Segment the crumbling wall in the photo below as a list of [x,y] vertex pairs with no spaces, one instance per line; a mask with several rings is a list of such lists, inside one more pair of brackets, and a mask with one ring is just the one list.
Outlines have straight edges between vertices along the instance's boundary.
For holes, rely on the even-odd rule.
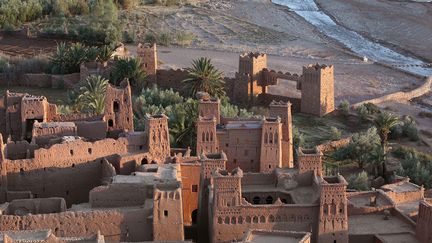
[[121,138],[117,140],[107,139],[97,141],[93,143],[81,141],[77,141],[66,143],[56,144],[47,149],[42,148],[35,151],[33,159],[9,160],[5,161],[7,172],[8,191],[31,191],[35,197],[64,197],[68,204],[84,202],[88,202],[88,192],[93,188],[101,184],[103,158],[111,155],[127,153],[127,146],[128,142],[126,138]]
[[42,214],[57,213],[66,211],[66,204],[63,198],[40,198],[36,199],[22,199],[14,200],[8,204],[7,211],[6,209],[6,214],[11,215],[16,215],[21,216],[29,214]]
[[264,106],[268,106],[272,103],[271,102],[276,100],[278,101],[289,102],[293,105],[291,107],[293,112],[300,112],[301,104],[301,99],[297,98],[290,97],[286,96],[269,94],[270,93],[263,93],[258,96],[257,100],[259,104],[260,105]]
[[150,187],[143,184],[133,183],[115,183],[105,186],[101,186],[94,188],[90,191],[89,202],[92,208],[98,208],[127,207],[134,206],[143,206],[147,198],[152,198],[153,192],[153,186]]
[[22,216],[0,215],[0,227],[3,231],[22,230],[41,230],[50,229],[57,237],[71,237],[90,236],[95,234],[99,231],[104,236],[106,241],[119,242],[132,241],[151,241],[151,220],[148,219],[152,212],[142,208],[125,208],[125,209],[98,211],[93,211],[73,212],[71,211],[53,214],[43,214]]

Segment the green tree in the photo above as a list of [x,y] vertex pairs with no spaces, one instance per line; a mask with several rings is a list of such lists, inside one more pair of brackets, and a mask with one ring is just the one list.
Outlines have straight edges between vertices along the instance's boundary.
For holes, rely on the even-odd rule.
[[368,174],[364,171],[354,175],[350,175],[347,179],[348,183],[348,188],[361,191],[366,191],[370,189],[369,184],[368,178]]
[[209,93],[212,97],[223,97],[225,94],[224,82],[223,77],[223,72],[219,71],[211,62],[211,59],[203,57],[192,61],[192,67],[186,69],[189,73],[187,79],[183,80],[184,88],[185,92],[191,96],[191,98],[195,96],[197,92],[205,92]]
[[135,88],[134,91],[138,93],[147,85],[147,76],[145,72],[142,68],[141,60],[138,58],[121,58],[116,60],[114,66],[111,72],[111,75],[113,84],[118,85],[126,78],[130,81],[131,85]]
[[78,83],[74,90],[69,92],[70,104],[76,112],[77,111],[95,114],[102,114],[104,111],[104,106],[106,91],[109,81],[101,77],[102,76],[91,75],[84,80]]
[[400,124],[399,118],[395,115],[393,113],[387,112],[381,112],[375,119],[374,121],[375,125],[378,130],[379,135],[381,139],[381,145],[386,146],[388,139],[388,135],[393,127],[394,127]]

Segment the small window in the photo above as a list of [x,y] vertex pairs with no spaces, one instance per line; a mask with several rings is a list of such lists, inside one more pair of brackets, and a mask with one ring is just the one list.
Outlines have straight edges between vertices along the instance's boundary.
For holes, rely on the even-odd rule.
[[67,189],[66,194],[67,195],[69,195],[69,191]]
[[164,210],[164,216],[167,217],[168,215],[168,211],[166,210]]
[[75,166],[75,164],[72,164],[72,168],[76,167]]
[[271,169],[271,165],[270,164],[268,165],[269,169]]
[[120,108],[120,105],[118,101],[114,101],[113,104],[113,111],[115,112],[119,112]]
[[113,120],[111,119],[108,120],[108,125],[109,127],[113,127],[114,125]]
[[229,145],[230,144],[226,143],[226,147],[229,147]]
[[92,154],[92,149],[90,148],[88,148],[88,153],[91,154]]
[[70,155],[73,156],[74,155],[74,151],[72,150],[70,150]]
[[237,162],[236,158],[235,160],[234,158],[233,163],[236,164]]
[[192,185],[192,192],[197,192],[198,190],[198,185]]
[[21,168],[20,171],[20,175],[24,175],[25,172],[24,169]]

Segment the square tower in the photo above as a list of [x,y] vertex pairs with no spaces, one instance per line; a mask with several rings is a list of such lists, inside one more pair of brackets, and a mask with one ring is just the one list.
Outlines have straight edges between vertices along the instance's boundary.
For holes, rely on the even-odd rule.
[[260,160],[260,172],[270,172],[277,168],[282,168],[282,125],[281,120],[278,116],[278,118],[264,118],[262,126],[261,147]]
[[154,190],[153,207],[153,237],[154,241],[184,241],[184,230],[182,202],[182,197],[181,188],[179,184],[167,185],[160,184],[155,186]]
[[328,66],[324,65],[314,64],[303,68],[303,73],[301,81],[301,112],[318,116],[323,116],[333,111],[334,111],[334,70],[333,65]]
[[147,139],[147,148],[149,152],[149,155],[154,162],[158,164],[163,164],[170,155],[170,144],[168,124],[168,118],[165,114],[156,115],[152,116],[146,113],[145,122],[145,132]]
[[267,55],[259,53],[254,53],[245,53],[240,55],[239,60],[239,69],[238,74],[248,74],[250,78],[249,83],[249,88],[248,92],[250,99],[255,95],[262,93],[262,88],[258,86],[261,84],[262,78],[262,70],[267,68]]
[[417,237],[420,241],[422,243],[432,242],[432,199],[424,199],[426,200],[420,202],[419,207],[417,220],[416,231],[416,235]]
[[199,97],[199,107],[198,105],[199,116],[203,117],[204,118],[213,118],[213,116],[216,120],[217,124],[220,124],[220,100],[216,98],[210,98],[210,97],[206,92]]
[[134,131],[133,118],[132,104],[131,93],[131,88],[128,80],[123,80],[118,88],[109,84],[106,90],[105,103],[104,118],[107,123],[108,130],[111,134],[115,136],[122,132],[129,131]]
[[316,148],[314,149],[304,149],[300,147],[298,150],[298,166],[299,172],[300,174],[312,171],[314,172],[314,174],[320,177],[322,176],[322,156],[323,156],[322,152],[317,150]]
[[342,175],[332,177],[320,178],[321,181],[320,186],[320,206],[318,224],[319,222],[318,231],[318,243],[326,243],[331,242],[344,243],[348,243],[348,222],[347,201],[346,188],[348,184]]
[[199,116],[197,123],[197,152],[196,150],[197,155],[199,155],[203,153],[214,153],[218,152],[218,144],[216,132],[216,128],[217,122],[216,118],[212,116],[213,117],[206,118]]
[[157,47],[155,43],[151,44],[147,43],[143,44],[139,43],[137,49],[137,54],[140,59],[141,59],[142,64],[142,68],[146,73],[148,76],[149,81],[154,82],[156,81],[156,74],[158,66],[157,59]]
[[271,117],[280,117],[282,124],[282,167],[294,168],[293,157],[293,139],[292,124],[292,120],[291,103],[287,102],[279,101],[281,102],[272,101],[269,107],[269,112]]
[[213,184],[213,207],[220,208],[232,207],[241,205],[242,199],[241,180],[243,176],[243,172],[240,168],[236,168],[230,173],[225,170],[217,170],[212,173],[212,180],[211,184]]

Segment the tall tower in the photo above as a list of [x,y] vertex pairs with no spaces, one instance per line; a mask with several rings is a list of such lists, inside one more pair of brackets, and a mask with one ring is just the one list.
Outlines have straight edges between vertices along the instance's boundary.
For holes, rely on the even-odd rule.
[[333,111],[334,109],[334,69],[332,65],[329,66],[316,64],[314,65],[310,65],[306,67],[303,67],[303,74],[301,82],[301,112],[319,116],[322,116]]
[[133,116],[131,94],[131,88],[129,84],[128,80],[123,80],[118,88],[109,84],[106,90],[105,103],[104,118],[107,123],[108,131],[109,132],[115,135],[118,135],[118,133],[126,131],[134,131],[133,120]]
[[198,111],[199,109],[199,116],[206,118],[210,118],[214,117],[216,120],[217,124],[220,124],[220,100],[216,98],[210,98],[208,94],[206,93],[200,97]]
[[137,49],[137,54],[141,59],[142,64],[142,68],[146,73],[148,76],[149,81],[150,81],[154,83],[156,81],[157,63],[157,47],[155,43],[151,44],[147,43],[143,44],[139,43]]
[[182,198],[181,189],[180,185],[168,185],[170,186],[162,185],[156,185],[154,189],[154,193],[153,220],[153,241],[184,241],[183,211],[182,210]]
[[261,147],[260,160],[260,172],[272,172],[275,168],[282,167],[282,125],[281,120],[278,116],[278,118],[264,118],[262,125]]
[[147,139],[147,148],[152,159],[154,163],[161,164],[165,162],[166,158],[170,156],[170,145],[168,123],[168,118],[165,114],[150,116],[148,113],[145,118],[145,131]]
[[269,107],[269,112],[271,117],[280,117],[282,124],[282,167],[294,168],[293,157],[293,140],[292,121],[291,102],[277,102],[273,101]]
[[318,243],[348,243],[348,225],[347,202],[346,189],[347,183],[341,174],[337,176],[322,178],[320,188],[320,202],[318,234]]
[[322,156],[323,156],[322,152],[317,150],[316,148],[314,149],[304,149],[300,147],[298,150],[298,166],[299,172],[300,174],[311,171],[316,175],[320,177],[322,176]]
[[249,83],[248,93],[250,98],[251,98],[255,95],[259,94],[263,92],[263,88],[259,86],[262,80],[262,70],[267,68],[267,58],[266,54],[254,53],[245,53],[239,56],[239,69],[238,74],[248,74],[250,78]]
[[199,155],[203,153],[216,153],[218,150],[218,145],[216,133],[216,129],[217,121],[215,117],[214,116],[208,117],[203,117],[199,116],[197,123],[197,155]]
[[223,151],[219,153],[205,154],[201,154],[199,162],[201,163],[201,174],[199,191],[198,220],[198,238],[197,242],[210,242],[209,235],[209,207],[208,209],[209,201],[209,191],[210,193],[209,185],[213,172],[219,170],[225,170],[226,168],[227,156]]

